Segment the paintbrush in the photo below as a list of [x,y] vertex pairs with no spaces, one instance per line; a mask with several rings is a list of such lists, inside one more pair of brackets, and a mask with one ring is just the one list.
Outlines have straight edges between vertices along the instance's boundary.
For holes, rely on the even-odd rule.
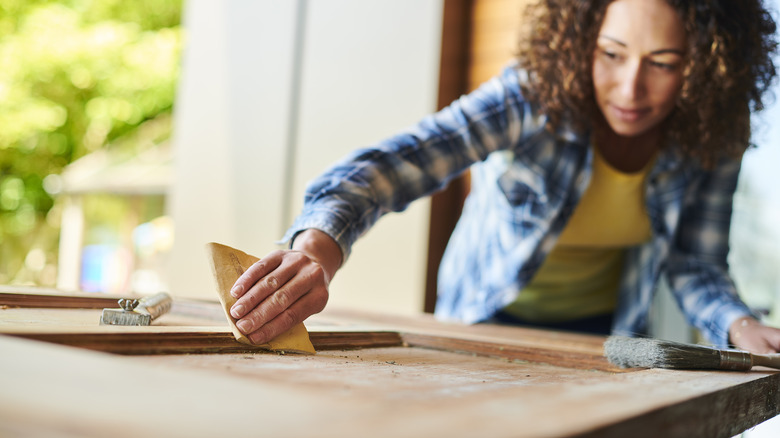
[[763,366],[780,369],[780,354],[763,355],[734,350],[722,350],[700,345],[687,344],[650,338],[634,338],[622,336],[610,336],[604,344],[605,355],[611,363],[624,368],[640,367],[647,368],[694,369],[729,370],[737,370],[742,371],[749,370],[754,366]]

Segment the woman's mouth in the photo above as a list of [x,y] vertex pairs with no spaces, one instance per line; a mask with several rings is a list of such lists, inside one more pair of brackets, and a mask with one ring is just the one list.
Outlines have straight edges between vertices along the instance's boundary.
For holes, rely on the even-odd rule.
[[635,122],[650,112],[645,108],[630,108],[611,105],[610,107],[612,112],[615,117],[622,121],[627,122]]

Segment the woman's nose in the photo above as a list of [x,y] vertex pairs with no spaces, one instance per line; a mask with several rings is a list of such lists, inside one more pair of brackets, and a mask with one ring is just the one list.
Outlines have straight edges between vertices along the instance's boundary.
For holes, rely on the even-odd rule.
[[645,91],[642,63],[640,62],[634,62],[625,64],[620,79],[620,91],[622,96],[627,99],[634,100],[640,98]]

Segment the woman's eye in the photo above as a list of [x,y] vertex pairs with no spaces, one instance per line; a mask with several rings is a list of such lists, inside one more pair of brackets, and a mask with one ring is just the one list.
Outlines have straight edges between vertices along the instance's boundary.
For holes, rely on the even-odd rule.
[[603,50],[603,48],[600,52],[603,57],[609,60],[619,60],[620,57],[618,53],[608,50]]
[[677,68],[676,64],[672,64],[659,62],[655,61],[650,61],[649,63],[651,67],[661,70],[668,71],[673,71]]

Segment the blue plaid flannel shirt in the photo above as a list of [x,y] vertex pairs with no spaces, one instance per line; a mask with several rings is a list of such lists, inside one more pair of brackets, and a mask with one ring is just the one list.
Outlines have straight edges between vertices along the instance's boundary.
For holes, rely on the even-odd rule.
[[[556,133],[545,129],[545,116],[521,94],[520,83],[525,79],[524,72],[511,65],[499,75],[437,113],[423,119],[418,124],[372,147],[355,151],[308,185],[303,210],[283,239],[288,241],[305,228],[318,228],[337,240],[346,259],[354,242],[385,213],[404,210],[412,201],[442,189],[455,177],[470,168],[472,188],[441,263],[438,280],[437,318],[473,323],[483,321],[514,300],[544,261],[590,181],[592,157],[590,137],[562,126]],[[750,309],[741,301],[728,271],[727,259],[732,200],[741,163],[727,160],[709,172],[682,158],[672,147],[661,152],[646,184],[646,205],[654,235],[649,242],[627,250],[612,333],[629,335],[646,334],[652,298],[660,273],[664,274],[686,318],[711,342],[721,348],[728,344],[728,326],[739,317],[752,314]]]

